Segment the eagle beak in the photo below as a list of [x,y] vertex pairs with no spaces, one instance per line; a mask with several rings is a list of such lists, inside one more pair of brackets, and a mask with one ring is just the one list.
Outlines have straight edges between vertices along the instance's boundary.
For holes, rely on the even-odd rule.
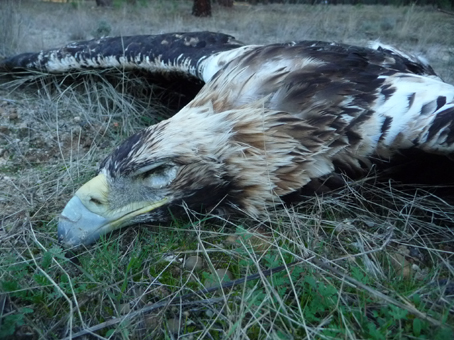
[[88,245],[98,240],[101,236],[127,225],[131,224],[133,217],[140,215],[153,210],[165,204],[167,199],[156,202],[136,202],[128,204],[123,207],[115,209],[110,209],[108,199],[109,193],[109,189],[106,178],[103,174],[100,174],[81,187],[67,204],[61,214],[58,225],[58,237],[60,242],[69,247],[76,247],[82,245]]

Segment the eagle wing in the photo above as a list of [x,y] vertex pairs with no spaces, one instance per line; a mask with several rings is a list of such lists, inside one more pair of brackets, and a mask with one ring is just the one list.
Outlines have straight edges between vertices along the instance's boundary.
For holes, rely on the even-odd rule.
[[[0,71],[6,72],[31,71],[38,71],[52,73],[64,73],[87,69],[110,69],[129,70],[140,69],[160,73],[179,73],[183,75],[196,77],[205,82],[209,81],[211,76],[224,66],[225,60],[216,56],[221,52],[237,49],[244,45],[232,36],[220,33],[206,32],[199,32],[189,33],[173,33],[154,35],[146,35],[115,37],[108,37],[86,41],[72,42],[61,48],[45,50],[35,53],[24,53],[7,59],[0,62]],[[214,58],[216,62],[208,62]]]

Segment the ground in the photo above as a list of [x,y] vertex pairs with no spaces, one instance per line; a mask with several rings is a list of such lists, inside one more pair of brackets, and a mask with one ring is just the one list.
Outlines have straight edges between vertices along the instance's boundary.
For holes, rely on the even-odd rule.
[[[425,190],[412,191],[398,185],[376,185],[373,181],[351,183],[346,189],[330,196],[313,198],[301,206],[283,208],[270,214],[268,221],[256,221],[245,218],[230,220],[188,214],[188,218],[161,226],[149,225],[128,228],[83,251],[72,252],[59,247],[56,235],[56,222],[62,209],[77,188],[95,174],[97,165],[117,143],[132,133],[172,114],[177,107],[170,108],[159,87],[153,87],[142,76],[103,75],[85,74],[74,78],[9,79],[0,89],[0,337],[58,339],[95,331],[102,338],[180,338],[373,339],[429,338],[445,339],[452,337],[453,305],[454,207]],[[238,3],[231,9],[214,6],[212,18],[192,18],[190,1],[154,1],[150,3],[99,9],[89,3],[81,5],[6,1],[0,3],[0,53],[4,56],[63,45],[70,41],[109,35],[154,34],[177,31],[208,30],[231,34],[246,43],[266,43],[312,39],[325,40],[364,45],[376,39],[426,58],[445,81],[454,83],[454,37],[446,32],[452,32],[452,17],[429,7],[337,6],[280,5],[254,6]],[[216,292],[198,291],[204,287],[217,285],[218,279],[238,280],[256,273],[262,274],[234,287]],[[166,297],[176,297],[171,306],[156,305]],[[283,271],[273,274],[266,270],[282,266]]]

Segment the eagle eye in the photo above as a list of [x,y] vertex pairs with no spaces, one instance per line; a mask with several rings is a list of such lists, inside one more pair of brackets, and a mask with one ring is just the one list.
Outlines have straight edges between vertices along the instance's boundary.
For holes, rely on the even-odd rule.
[[95,204],[96,205],[102,205],[102,202],[101,201],[97,199],[92,197],[91,199],[90,197],[90,202]]
[[175,178],[177,174],[177,167],[173,164],[161,164],[156,167],[154,167],[142,173],[141,174],[145,186],[153,188],[162,188],[170,184]]

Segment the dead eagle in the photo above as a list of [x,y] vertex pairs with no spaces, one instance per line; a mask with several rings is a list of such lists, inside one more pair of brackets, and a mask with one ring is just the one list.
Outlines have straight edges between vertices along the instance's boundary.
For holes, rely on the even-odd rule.
[[315,180],[340,172],[365,174],[375,160],[387,161],[403,151],[416,149],[428,153],[452,156],[454,149],[454,87],[443,82],[428,65],[418,59],[387,46],[380,45],[365,48],[327,42],[307,41],[265,45],[243,45],[230,36],[218,33],[196,32],[110,38],[73,43],[62,48],[12,57],[1,64],[3,71],[36,70],[54,73],[89,68],[143,69],[155,73],[172,73],[200,78],[206,84],[192,101],[173,117],[133,135],[116,148],[101,164],[98,175],[80,188],[62,212],[59,224],[59,236],[63,243],[72,246],[91,243],[107,232],[138,222],[166,220],[171,211],[178,211],[184,205],[197,211],[215,209],[218,214],[240,209],[251,216],[258,216],[281,202],[280,198],[296,192]]

